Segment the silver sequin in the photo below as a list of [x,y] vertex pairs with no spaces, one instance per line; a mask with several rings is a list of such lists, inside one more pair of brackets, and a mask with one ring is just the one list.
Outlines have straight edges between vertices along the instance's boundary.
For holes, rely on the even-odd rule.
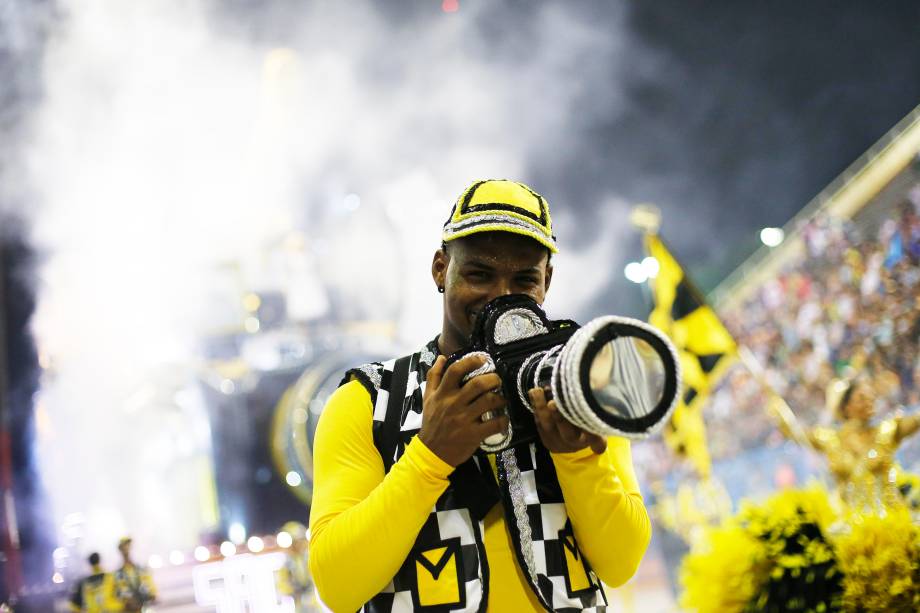
[[382,382],[382,377],[380,367],[372,364],[365,364],[358,367],[357,370],[359,370],[367,376],[371,381],[375,389],[380,389]]
[[521,472],[517,464],[513,448],[501,452],[500,457],[508,481],[513,510],[520,538],[520,544],[527,571],[533,585],[537,584],[532,542],[532,535],[524,497],[525,493]]
[[509,310],[498,317],[494,329],[494,339],[497,344],[501,345],[549,332],[538,316],[532,310],[521,308],[515,308]]
[[422,349],[420,353],[419,362],[428,365],[429,367],[432,366],[436,358],[436,356],[427,346]]
[[472,356],[476,357],[480,357],[484,359],[483,364],[479,367],[465,375],[462,380],[464,383],[480,375],[495,372],[496,368],[494,361],[487,352],[479,351],[475,351],[465,354],[464,359]]

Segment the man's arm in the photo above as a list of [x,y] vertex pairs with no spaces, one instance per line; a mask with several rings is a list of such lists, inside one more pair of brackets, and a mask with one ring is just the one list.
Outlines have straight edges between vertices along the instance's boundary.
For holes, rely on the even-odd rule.
[[897,430],[896,437],[897,441],[899,442],[911,436],[919,430],[920,430],[920,414],[902,415],[898,414],[896,417]]
[[633,468],[629,440],[611,436],[607,441],[607,450],[602,454],[596,454],[589,448],[570,453],[553,453],[552,457],[577,541],[582,552],[587,558],[596,574],[611,587],[622,585],[634,574],[648,546],[651,536],[651,523],[640,492]]
[[385,475],[382,459],[373,443],[372,428],[373,409],[369,393],[358,381],[351,381],[337,390],[326,405],[317,427],[314,443],[314,490],[310,519],[311,541],[310,569],[322,601],[335,611],[354,611],[385,587],[401,566],[435,503],[447,487],[453,467],[441,460],[416,438],[408,445],[404,454]]
[[599,577],[607,584],[615,587],[624,583],[633,575],[645,552],[651,537],[651,526],[634,473],[628,440],[620,437],[605,438],[579,429],[561,417],[554,399],[547,401],[545,391],[537,387],[529,392],[541,441],[551,453],[576,538],[582,551]]

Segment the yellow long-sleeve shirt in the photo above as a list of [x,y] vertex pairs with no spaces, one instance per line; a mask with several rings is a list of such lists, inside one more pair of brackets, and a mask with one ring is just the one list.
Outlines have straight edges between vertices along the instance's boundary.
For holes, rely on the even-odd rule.
[[[434,504],[447,487],[452,469],[415,437],[387,474],[373,441],[372,428],[373,408],[369,392],[356,380],[339,388],[328,401],[317,427],[314,446],[314,492],[310,519],[311,541],[310,567],[321,598],[333,611],[355,611],[387,585],[403,563]],[[569,454],[551,454],[578,544],[599,577],[610,586],[621,585],[633,575],[650,541],[651,528],[634,473],[628,440],[612,436],[606,454],[596,455],[588,449]],[[514,557],[513,544],[499,503],[485,517],[484,543],[490,571],[488,611],[542,611]]]

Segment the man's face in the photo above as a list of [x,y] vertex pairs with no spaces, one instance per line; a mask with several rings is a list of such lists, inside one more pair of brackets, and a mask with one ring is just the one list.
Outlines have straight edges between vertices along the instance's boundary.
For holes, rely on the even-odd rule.
[[533,239],[506,232],[485,232],[449,242],[446,255],[441,249],[435,253],[432,265],[432,275],[436,284],[444,288],[444,323],[441,344],[441,350],[449,354],[467,344],[477,316],[486,303],[499,296],[516,293],[528,295],[542,305],[552,277],[552,270],[547,249]]

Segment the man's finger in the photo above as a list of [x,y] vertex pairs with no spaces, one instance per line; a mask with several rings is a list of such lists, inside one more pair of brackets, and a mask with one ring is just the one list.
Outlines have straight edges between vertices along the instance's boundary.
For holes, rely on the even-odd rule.
[[440,386],[442,378],[444,374],[444,366],[446,362],[446,357],[442,355],[439,355],[432,366],[429,370],[426,377],[426,390],[428,389],[435,390]]
[[444,385],[448,386],[448,389],[454,389],[460,387],[463,377],[481,366],[485,363],[485,358],[477,355],[469,355],[452,364],[447,368],[442,381]]
[[532,389],[527,392],[532,408],[533,406],[535,420],[539,430],[546,432],[547,429],[546,414],[546,407],[539,402],[536,389]]
[[502,395],[492,392],[488,392],[483,394],[470,405],[470,415],[478,420],[484,414],[490,411],[497,412],[505,407],[507,403]]
[[475,377],[465,383],[458,397],[459,401],[465,403],[471,403],[484,394],[496,390],[500,390],[502,382],[499,376],[494,373],[487,373]]
[[477,435],[480,436],[480,441],[489,436],[500,433],[505,433],[507,430],[509,422],[509,418],[506,416],[502,416],[481,423],[476,426],[477,430]]
[[537,387],[527,391],[532,405],[535,411],[546,407],[545,391],[541,388]]

